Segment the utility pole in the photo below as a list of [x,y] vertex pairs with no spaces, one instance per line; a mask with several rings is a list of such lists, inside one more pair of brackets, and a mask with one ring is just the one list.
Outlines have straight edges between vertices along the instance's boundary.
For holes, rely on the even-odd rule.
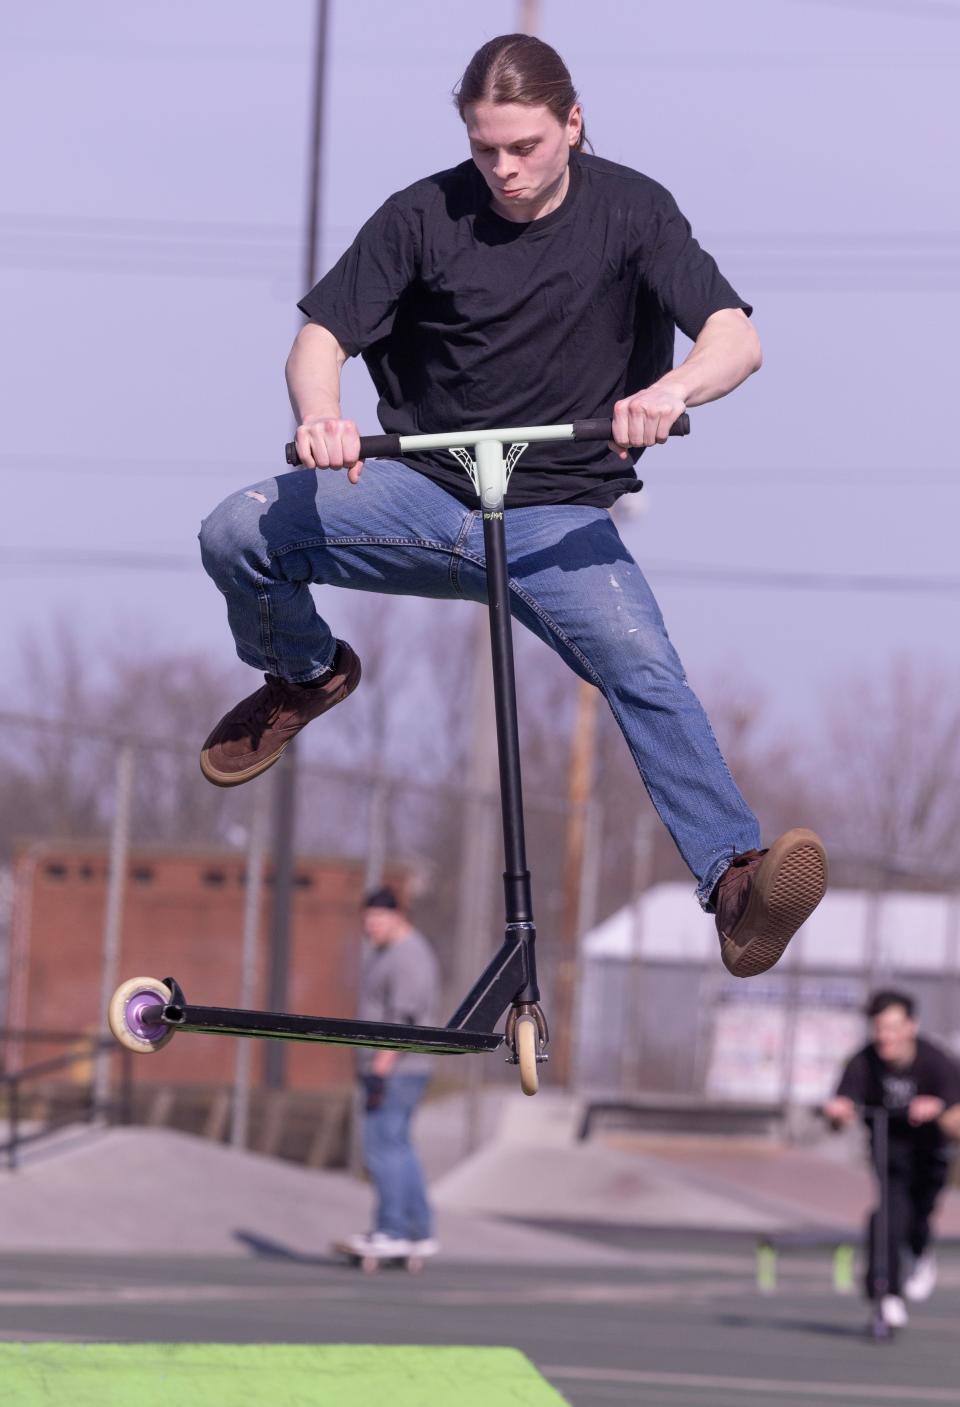
[[[268,974],[268,1006],[274,1010],[285,1010],[287,1005],[290,929],[294,871],[297,761],[296,741],[289,744],[276,768],[273,817],[273,888],[271,904]],[[321,227],[322,165],[322,137],[328,21],[331,0],[317,0],[315,24],[314,54],[303,280],[304,292],[317,282],[319,240]],[[280,1089],[285,1085],[286,1059],[285,1043],[266,1042],[264,1060],[264,1077],[267,1088]]]
[[[249,830],[246,860],[244,916],[238,1008],[248,1009],[254,1004],[256,988],[258,941],[260,930],[262,892],[266,851],[268,810],[271,788],[270,779],[252,789]],[[249,1141],[249,1114],[252,1042],[239,1039],[237,1045],[231,1123],[231,1142],[234,1147],[246,1148]]]
[[567,773],[567,817],[564,851],[563,892],[557,971],[551,1020],[554,1035],[551,1045],[551,1074],[559,1085],[568,1085],[572,1072],[574,990],[577,976],[587,824],[594,783],[597,721],[598,689],[579,679],[576,686],[576,708]]
[[531,35],[536,35],[539,27],[539,0],[518,0],[517,7],[517,28],[519,32]]
[[[133,745],[124,740],[117,755],[114,789],[114,810],[110,841],[107,900],[104,920],[100,1007],[101,1017],[101,1037],[107,1034],[106,1015],[116,981],[121,942],[123,909],[132,814],[135,764]],[[104,1115],[110,1094],[110,1050],[101,1048],[96,1055],[93,1095],[94,1110],[100,1116]]]
[[653,876],[654,848],[654,817],[651,810],[645,807],[636,818],[631,888],[632,900],[631,940],[627,984],[628,996],[626,1030],[620,1076],[621,1091],[630,1095],[643,1085],[643,1037],[644,1021],[641,1014],[646,996],[644,978],[645,907]]
[[[460,826],[459,887],[455,933],[457,946],[455,978],[457,993],[469,991],[489,957],[494,916],[492,876],[496,866],[498,821],[496,782],[498,775],[497,735],[493,696],[489,625],[485,608],[477,607],[475,612],[470,689],[471,734]],[[481,1105],[486,1063],[478,1060],[465,1062],[464,1121],[464,1154],[473,1153],[481,1141]]]

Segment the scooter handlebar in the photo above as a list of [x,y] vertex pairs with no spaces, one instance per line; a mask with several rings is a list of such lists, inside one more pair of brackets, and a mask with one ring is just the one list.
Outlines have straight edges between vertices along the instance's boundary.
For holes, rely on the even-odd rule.
[[[576,441],[609,441],[612,437],[612,419],[593,419],[573,422],[573,434],[572,438]],[[684,436],[690,433],[690,419],[687,413],[683,412],[672,425],[669,432],[669,436]]]
[[[397,434],[383,434],[360,437],[360,458],[395,457],[401,453],[401,437]],[[611,439],[612,422],[609,418],[574,421],[572,439],[576,441],[607,441]],[[670,436],[684,436],[690,433],[690,422],[688,414],[684,411],[670,428]],[[296,467],[301,465],[295,442],[289,442],[285,447],[285,457],[288,465]]]

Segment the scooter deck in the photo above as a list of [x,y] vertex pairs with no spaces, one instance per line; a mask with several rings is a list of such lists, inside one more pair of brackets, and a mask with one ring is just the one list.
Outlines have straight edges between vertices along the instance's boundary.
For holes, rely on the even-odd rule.
[[295,1040],[329,1044],[380,1048],[422,1053],[449,1054],[494,1051],[503,1044],[504,1036],[496,1032],[479,1032],[443,1027],[424,1027],[205,1006],[174,1002],[164,1006],[161,1021],[175,1031]]

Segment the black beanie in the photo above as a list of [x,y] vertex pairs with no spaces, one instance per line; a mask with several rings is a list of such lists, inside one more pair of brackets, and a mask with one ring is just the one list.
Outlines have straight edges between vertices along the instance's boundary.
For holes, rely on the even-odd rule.
[[391,887],[384,885],[369,891],[365,896],[363,902],[363,908],[377,908],[398,910],[400,906],[396,894]]

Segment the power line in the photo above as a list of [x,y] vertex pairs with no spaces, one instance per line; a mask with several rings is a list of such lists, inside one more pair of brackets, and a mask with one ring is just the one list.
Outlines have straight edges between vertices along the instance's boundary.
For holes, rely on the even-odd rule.
[[[233,221],[205,221],[11,212],[0,213],[0,266],[34,269],[60,269],[117,275],[146,271],[157,275],[183,277],[291,279],[297,258],[297,237],[290,226]],[[704,244],[721,252],[724,264],[743,269],[743,277],[754,289],[868,291],[879,287],[904,291],[937,291],[960,286],[960,233],[954,230],[922,231],[712,230],[704,234]],[[342,246],[355,236],[356,226],[326,225],[323,241]]]
[[19,572],[33,568],[46,571],[56,566],[73,569],[102,569],[182,571],[195,570],[200,566],[199,559],[193,555],[158,552],[103,549],[45,548],[30,549],[18,547],[0,547],[0,569],[15,569]]
[[155,239],[159,236],[195,240],[198,234],[221,240],[239,238],[246,242],[282,242],[296,255],[298,251],[299,234],[297,225],[233,220],[208,220],[163,216],[82,215],[65,212],[40,212],[2,211],[0,215],[0,233],[8,226],[14,233],[21,231],[31,237],[50,231],[66,230],[72,238],[87,233],[92,235]]
[[677,566],[666,564],[646,563],[643,570],[663,579],[690,584],[708,583],[727,586],[752,586],[760,584],[777,589],[792,589],[849,592],[896,593],[960,594],[960,577],[811,572],[717,567]]
[[[216,477],[232,475],[237,482],[254,482],[270,476],[270,467],[266,458],[256,461],[202,459],[190,460],[176,459],[37,454],[0,453],[0,473],[15,473],[26,476],[38,474],[62,473],[76,476],[97,473],[134,479],[157,476]],[[278,451],[277,460],[282,457]]]
[[886,13],[908,17],[912,20],[925,16],[930,19],[954,21],[960,19],[960,9],[954,0],[800,0],[806,4],[815,4],[834,9],[852,8],[866,11],[876,16]]
[[[750,292],[799,292],[818,291],[842,293],[885,292],[948,292],[960,288],[960,255],[944,261],[938,266],[929,262],[921,250],[912,256],[867,264],[854,257],[830,267],[817,260],[787,262],[772,255],[767,265],[762,267],[753,256],[735,256],[724,250],[721,261]],[[300,287],[287,260],[279,258],[270,263],[253,257],[225,259],[212,250],[206,258],[163,258],[144,250],[92,252],[88,255],[74,249],[50,252],[25,244],[21,250],[5,250],[0,243],[0,268],[17,268],[25,270],[56,270],[112,276],[135,275],[223,279],[284,280],[296,292]]]
[[[845,593],[916,593],[949,595],[960,594],[960,576],[927,576],[904,574],[839,573],[645,562],[643,570],[663,580],[687,584],[707,584],[732,587],[763,585],[773,589],[833,591]],[[31,548],[19,546],[0,548],[0,569],[48,571],[51,566],[73,569],[99,569],[145,571],[200,571],[199,557],[186,554],[132,551],[123,549]]]
[[[71,243],[80,236],[109,243],[158,244],[205,248],[233,243],[249,247],[278,245],[297,258],[299,241],[297,226],[264,222],[158,217],[92,216],[65,213],[0,211],[0,237],[6,230],[31,242],[61,232]],[[953,229],[871,229],[851,230],[768,228],[706,228],[703,236],[738,252],[757,253],[812,249],[830,252],[890,254],[938,251],[955,255],[960,247],[960,231]],[[325,222],[324,228],[330,233],[351,234],[357,226]]]
[[651,487],[670,489],[711,485],[720,488],[732,484],[748,484],[771,489],[789,487],[870,486],[892,490],[911,488],[916,485],[939,485],[960,488],[960,474],[954,469],[915,470],[907,465],[880,471],[865,466],[860,469],[808,469],[794,466],[787,470],[745,469],[730,471],[664,471],[655,478],[648,472],[645,460],[639,465],[644,478]]
[[[672,468],[654,471],[654,461],[643,459],[640,472],[652,485],[676,488],[747,483],[765,487],[845,484],[897,488],[927,483],[960,487],[960,475],[954,467],[915,468],[909,465],[869,465],[808,468],[800,465],[709,471]],[[153,476],[219,477],[231,476],[238,482],[253,482],[271,476],[268,457],[254,461],[202,459],[175,459],[23,453],[0,453],[0,472],[26,475],[60,473],[74,475],[97,473],[131,479]]]
[[[182,736],[162,736],[138,732],[122,725],[98,725],[74,716],[53,717],[0,707],[0,725],[29,732],[54,733],[91,742],[109,744],[112,748],[125,743],[142,750],[178,755],[196,761],[196,748],[192,740],[185,742]],[[446,797],[455,800],[489,798],[489,787],[476,788],[461,777],[454,781],[424,780],[422,776],[359,764],[352,766],[338,766],[326,758],[313,760],[307,757],[297,764],[308,776],[331,783],[340,782],[369,787],[386,786],[392,791],[401,789]],[[565,795],[537,790],[533,805],[540,811],[564,812],[568,804]],[[8,733],[0,742],[0,753],[11,741]],[[14,749],[22,756],[22,745],[14,743]]]
[[213,277],[292,278],[300,257],[299,242],[294,231],[288,226],[232,222],[36,214],[10,212],[0,215],[0,265],[28,268],[61,268],[110,274],[134,273],[145,269],[158,274]]

